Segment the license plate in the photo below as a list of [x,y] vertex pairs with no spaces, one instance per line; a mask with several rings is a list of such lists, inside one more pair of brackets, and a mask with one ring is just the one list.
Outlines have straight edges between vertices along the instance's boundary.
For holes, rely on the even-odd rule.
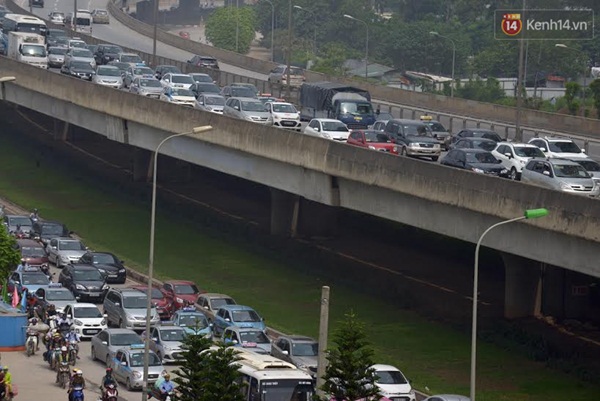
[[85,331],[89,334],[96,334],[100,332],[100,330],[98,329],[88,329]]
[[119,276],[116,274],[111,274],[107,276],[110,278],[116,278]]

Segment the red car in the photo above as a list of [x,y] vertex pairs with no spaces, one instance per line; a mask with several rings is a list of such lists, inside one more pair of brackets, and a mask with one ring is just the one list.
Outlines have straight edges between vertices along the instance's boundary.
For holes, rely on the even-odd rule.
[[197,286],[194,282],[185,280],[173,280],[169,281],[165,281],[161,290],[165,297],[171,302],[172,312],[173,312],[184,307],[185,301],[189,301],[192,305],[196,302],[199,294],[207,292],[199,290]]
[[347,140],[347,144],[384,152],[398,155],[398,147],[387,135],[380,131],[366,130],[353,130],[350,134]]
[[[161,291],[159,288],[153,287],[152,292],[152,302],[156,304],[156,308],[158,313],[161,320],[162,321],[170,320],[171,316],[171,312],[173,309],[171,302]],[[142,291],[146,294],[148,286],[140,285],[130,287]]]

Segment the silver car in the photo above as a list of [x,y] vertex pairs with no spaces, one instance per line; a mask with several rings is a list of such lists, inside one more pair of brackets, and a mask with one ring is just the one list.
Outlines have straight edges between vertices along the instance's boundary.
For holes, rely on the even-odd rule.
[[[136,289],[128,288],[111,288],[108,292],[103,302],[104,311],[107,315],[107,324],[116,324],[120,327],[136,330],[143,330],[146,325],[146,320],[147,294]],[[157,325],[160,321],[159,316],[153,304],[151,312],[151,325]]]
[[317,341],[309,337],[299,336],[295,336],[284,336],[278,337],[273,344],[271,351],[271,355],[293,364],[299,368],[308,371],[311,375],[316,376],[318,360],[318,345]]
[[227,100],[223,109],[223,115],[232,117],[261,124],[266,124],[270,116],[270,112],[266,111],[265,106],[260,100],[252,98],[244,98],[232,97]]
[[[183,358],[182,342],[186,334],[185,329],[179,326],[173,325],[161,325],[151,329],[150,342],[150,348],[156,353],[163,363],[176,362]],[[145,335],[141,336],[145,339]]]
[[96,70],[96,74],[92,77],[92,82],[101,85],[111,87],[117,89],[121,89],[123,86],[123,80],[121,76],[121,73],[118,67],[109,65],[101,65]]
[[65,56],[68,49],[61,47],[50,47],[48,50],[48,68],[61,68],[65,61]]
[[106,328],[100,332],[91,339],[91,354],[92,360],[99,360],[110,366],[111,362],[115,355],[118,349],[131,346],[133,344],[143,344],[143,339],[138,334],[133,331],[128,329],[110,328]]
[[155,73],[152,69],[146,66],[131,66],[127,68],[123,77],[125,87],[129,87],[135,78],[154,78]]
[[223,110],[225,103],[225,99],[223,96],[215,94],[202,94],[197,97],[196,106],[194,106],[198,109],[219,114],[223,114]]
[[159,81],[153,77],[151,78],[135,78],[129,86],[129,91],[143,96],[159,99],[163,92],[163,88]]
[[[121,348],[115,353],[115,357],[111,361],[110,367],[113,369],[113,376],[119,382],[124,383],[129,391],[142,388],[144,384],[144,343],[131,345],[129,348]],[[148,378],[147,382],[151,385],[154,384],[165,370],[159,358],[152,350],[149,355]]]
[[218,293],[204,293],[199,295],[196,304],[201,310],[209,319],[213,319],[215,315],[220,308],[225,305],[235,305],[236,301],[231,297],[227,295]]
[[49,240],[46,250],[48,254],[48,260],[59,268],[62,268],[72,262],[76,262],[87,252],[88,248],[79,240],[68,237],[59,237]]
[[272,344],[270,339],[266,335],[264,331],[256,328],[244,328],[236,326],[230,326],[224,329],[221,341],[227,345],[244,347],[246,345],[253,345],[262,349],[269,353],[272,351]]
[[561,191],[580,195],[597,196],[600,194],[600,186],[595,182],[590,174],[578,163],[569,160],[554,158],[549,159],[534,159],[530,160],[522,171],[521,177],[522,181]]
[[59,283],[54,283],[48,288],[42,288],[38,289],[35,293],[36,298],[44,301],[47,305],[51,304],[55,305],[57,313],[61,313],[67,305],[77,302],[74,296],[70,290],[66,288],[63,288]]
[[96,61],[93,54],[90,50],[85,48],[74,47],[69,49],[65,55],[65,63],[72,61],[81,61],[89,63],[94,69],[96,66]]

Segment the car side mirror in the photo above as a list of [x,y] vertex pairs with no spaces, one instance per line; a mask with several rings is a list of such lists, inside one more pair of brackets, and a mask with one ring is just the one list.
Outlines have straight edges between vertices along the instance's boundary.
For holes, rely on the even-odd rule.
[[104,345],[108,345],[107,341],[102,341],[103,346]]
[[550,171],[546,170],[544,170],[543,173],[543,175],[550,176],[551,176],[551,175]]
[[500,164],[502,161],[498,159],[496,159],[496,164]]
[[238,343],[238,341],[237,340],[233,340],[229,342],[232,344],[235,345],[239,344]]
[[234,109],[239,111],[241,109],[237,106],[234,106]]
[[289,352],[286,350],[284,350],[283,349],[282,354],[287,356],[288,354],[289,356]]
[[208,306],[204,306],[204,309],[209,310],[209,307]]
[[322,130],[318,127],[316,127],[315,130],[316,132],[320,132]]
[[152,337],[152,341],[157,342],[158,342],[158,338],[154,337]]
[[583,153],[586,153],[586,150],[585,149],[581,149],[582,154]]
[[223,319],[228,322],[232,321],[228,318]]
[[545,149],[547,148],[542,147],[539,149],[544,152],[548,151]]
[[107,318],[108,316],[106,313],[102,315],[104,317],[102,318]]
[[512,153],[508,152],[504,154],[504,155],[510,159],[512,158]]
[[126,361],[122,361],[121,364],[123,366],[127,366],[127,362]]
[[113,303],[116,305],[114,306],[120,306],[120,303],[118,302]]

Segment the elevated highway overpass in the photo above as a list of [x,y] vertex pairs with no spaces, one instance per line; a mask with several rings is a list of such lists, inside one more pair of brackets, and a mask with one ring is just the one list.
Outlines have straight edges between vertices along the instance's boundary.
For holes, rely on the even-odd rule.
[[[485,245],[502,252],[506,266],[506,315],[511,317],[532,314],[538,289],[539,261],[600,278],[600,209],[596,200],[449,168],[429,162],[383,154],[321,139],[190,109],[95,85],[76,79],[0,58],[1,75],[13,75],[18,79],[2,84],[2,100],[87,129],[114,141],[132,146],[135,158],[134,175],[146,177],[150,153],[169,134],[190,131],[192,127],[210,124],[215,129],[197,138],[183,137],[174,139],[163,148],[164,155],[271,187],[271,226],[273,234],[288,234],[296,230],[299,220],[311,220],[312,226],[331,223],[338,208],[354,210],[474,243],[485,228],[498,221],[519,216],[525,208],[547,207],[551,214],[546,218],[518,223],[494,232],[487,238]],[[305,200],[319,206],[318,213],[302,213]]]

